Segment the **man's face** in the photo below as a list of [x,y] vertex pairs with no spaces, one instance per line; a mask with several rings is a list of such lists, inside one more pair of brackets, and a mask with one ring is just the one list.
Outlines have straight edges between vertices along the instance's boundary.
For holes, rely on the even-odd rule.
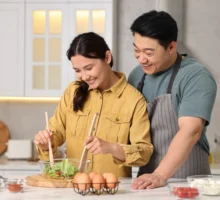
[[158,72],[166,70],[169,66],[170,64],[171,54],[169,48],[169,47],[166,49],[158,43],[158,40],[143,36],[137,33],[135,33],[134,38],[134,44],[133,42],[134,48],[134,54],[138,61],[142,66],[143,70],[146,74],[154,74]]

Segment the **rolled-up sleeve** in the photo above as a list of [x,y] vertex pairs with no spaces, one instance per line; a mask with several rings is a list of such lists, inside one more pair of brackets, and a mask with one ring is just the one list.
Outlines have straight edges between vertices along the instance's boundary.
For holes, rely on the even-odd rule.
[[[71,103],[71,98],[73,98],[72,86],[73,84],[72,82],[67,89],[65,91],[63,96],[62,96],[60,101],[53,116],[50,118],[49,123],[49,127],[51,132],[53,133],[52,140],[51,142],[54,156],[56,156],[57,148],[63,144],[65,142],[66,138],[66,112]],[[42,160],[49,160],[49,152],[41,149],[37,146],[36,146],[39,157]]]
[[124,151],[126,160],[123,162],[113,157],[113,159],[115,163],[120,165],[121,166],[142,166],[148,163],[153,151],[153,146],[151,142],[150,133],[150,123],[147,111],[146,102],[144,98],[142,98],[137,102],[136,107],[134,110],[133,116],[131,121],[130,134],[129,141],[130,139],[130,144],[120,144]]

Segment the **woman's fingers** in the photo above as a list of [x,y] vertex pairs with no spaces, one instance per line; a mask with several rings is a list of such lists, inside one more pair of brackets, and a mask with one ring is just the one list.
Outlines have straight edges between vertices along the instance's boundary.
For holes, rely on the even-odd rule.
[[90,142],[91,143],[94,139],[94,137],[92,136],[88,136],[85,141],[84,144],[85,145],[87,146],[89,143],[90,145],[88,146],[91,146]]
[[39,146],[39,147],[43,149],[47,149],[48,148],[47,146],[49,142],[47,141],[51,140],[52,136],[53,135],[51,131],[48,132],[47,130],[42,130],[44,131],[39,131],[35,136],[34,143]]

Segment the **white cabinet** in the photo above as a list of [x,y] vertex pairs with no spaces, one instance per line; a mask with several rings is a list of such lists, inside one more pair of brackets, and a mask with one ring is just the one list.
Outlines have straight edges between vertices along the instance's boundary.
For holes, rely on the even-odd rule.
[[[104,37],[110,48],[112,48],[113,34],[112,30],[113,28],[113,0],[105,0],[99,1],[95,0],[79,1],[71,1],[60,3],[50,3],[52,0],[47,3],[26,3],[26,61],[25,70],[26,74],[25,95],[28,96],[61,96],[68,84],[75,79],[75,74],[70,62],[67,58],[66,53],[72,40],[75,36],[84,32],[94,31]],[[37,2],[32,0],[31,2]]]
[[26,6],[26,59],[25,70],[26,74],[25,95],[28,96],[61,96],[67,84],[66,80],[68,63],[66,56],[66,51],[68,47],[68,4],[66,3],[59,4],[55,3],[42,4],[28,3]]
[[67,58],[66,52],[69,47],[70,43],[76,35],[84,32],[93,31],[104,37],[111,50],[114,50],[113,42],[114,40],[114,23],[113,19],[115,16],[114,9],[116,0],[25,0],[10,0],[9,3],[3,3],[4,1],[0,0],[0,66],[0,96],[16,96],[39,97],[60,97],[69,83],[75,79],[75,75],[70,62]]
[[24,5],[21,3],[0,3],[0,61],[0,96],[24,96]]

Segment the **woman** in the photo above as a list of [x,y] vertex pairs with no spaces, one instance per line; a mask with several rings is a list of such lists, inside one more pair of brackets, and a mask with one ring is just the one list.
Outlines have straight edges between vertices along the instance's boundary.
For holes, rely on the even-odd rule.
[[[127,83],[125,75],[121,73],[112,71],[113,61],[112,54],[103,38],[93,32],[89,32],[77,36],[72,42],[67,52],[67,57],[71,62],[76,74],[78,80],[71,83],[67,88],[53,116],[49,121],[50,133],[45,130],[38,132],[35,136],[35,144],[37,145],[40,158],[44,160],[48,158],[48,140],[51,140],[54,154],[58,146],[62,145],[66,140],[67,152],[67,158],[80,158],[82,154],[84,146],[89,150],[88,158],[92,161],[89,167],[89,171],[94,171],[100,173],[111,172],[121,177],[131,177],[131,166],[142,166],[148,162],[152,153],[153,149],[150,138],[149,129],[150,125],[146,108],[146,102],[143,96],[137,90]],[[87,137],[92,121],[93,117],[95,113],[99,113],[92,135],[93,136]]]

